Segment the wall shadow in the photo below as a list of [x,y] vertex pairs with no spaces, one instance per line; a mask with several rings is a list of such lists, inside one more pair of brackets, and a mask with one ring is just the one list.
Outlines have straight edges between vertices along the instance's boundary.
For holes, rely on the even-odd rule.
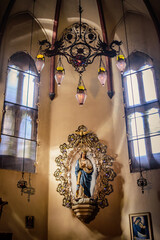
[[123,164],[118,163],[114,163],[113,165],[114,171],[115,171],[117,175],[113,182],[110,183],[113,185],[113,193],[110,194],[107,198],[109,205],[109,206],[103,209],[101,209],[96,217],[93,221],[86,225],[91,231],[97,232],[101,233],[104,237],[103,239],[108,239],[113,238],[119,236],[121,236],[122,232],[121,225],[121,213],[123,206],[123,195],[124,197],[123,188],[124,180],[122,176],[120,176],[122,165]]

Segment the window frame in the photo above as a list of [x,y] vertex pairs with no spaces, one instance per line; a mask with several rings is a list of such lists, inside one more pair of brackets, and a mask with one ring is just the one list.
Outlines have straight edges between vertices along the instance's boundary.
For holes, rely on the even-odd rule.
[[[35,167],[37,147],[38,119],[39,92],[40,77],[37,71],[34,61],[28,53],[22,52],[18,52],[13,54],[9,60],[7,66],[7,76],[5,84],[5,92],[3,106],[3,110],[1,126],[1,140],[4,136],[6,137],[13,140],[12,144],[16,143],[16,155],[11,155],[13,162],[17,159],[22,160],[21,165],[14,166],[4,167],[0,165],[0,169],[9,169],[13,170],[26,172],[35,173]],[[16,122],[13,130],[13,134],[10,135],[5,133],[4,128],[5,124],[6,110],[6,106],[10,106],[8,105],[13,106],[12,115],[17,107],[18,110],[21,114],[21,118],[15,118],[15,122],[17,119],[21,121],[18,125],[18,131],[19,135],[17,137],[15,128]],[[16,100],[11,101],[7,101],[6,95],[7,91],[7,86],[9,81],[8,76],[8,71],[14,71],[17,70],[17,84],[15,93],[16,95]],[[15,63],[15,67],[10,66],[10,59],[15,55],[20,53],[26,57],[26,63],[29,60],[28,70],[20,69]],[[23,103],[24,85],[25,77],[27,77],[27,95],[30,87],[31,80],[33,81],[33,85],[34,89],[32,89],[32,106],[28,106],[28,105],[27,101],[25,105],[24,101]],[[30,118],[31,131],[29,139],[27,138],[26,131],[24,132],[24,136],[20,136],[20,130],[23,119],[25,122],[25,130],[27,128],[26,122],[29,116]],[[19,140],[21,141],[23,146],[23,157],[18,157]],[[30,158],[27,157],[27,152],[30,145]],[[20,98],[20,102],[17,102],[17,95],[21,95]],[[27,96],[25,101],[29,100],[29,96]],[[1,155],[3,162],[3,156],[6,155]],[[28,162],[24,165],[25,160]],[[34,73],[30,71],[34,69]],[[33,161],[31,158],[35,156]]]
[[[124,101],[125,118],[126,126],[127,138],[128,146],[129,160],[130,158],[129,164],[130,162],[130,172],[138,172],[142,170],[148,170],[160,168],[160,152],[159,150],[158,156],[158,160],[157,167],[153,167],[153,165],[156,166],[156,164],[154,161],[155,157],[153,156],[152,149],[153,149],[151,144],[150,142],[150,147],[151,151],[149,150],[147,148],[148,148],[149,141],[153,140],[154,134],[153,136],[151,131],[148,131],[148,136],[146,133],[146,129],[147,127],[145,121],[144,123],[145,118],[144,116],[142,117],[141,118],[143,122],[144,130],[144,135],[141,139],[144,139],[145,145],[145,147],[147,150],[147,153],[144,158],[140,155],[137,159],[135,154],[133,154],[133,148],[134,141],[137,142],[140,138],[138,134],[137,136],[137,133],[134,139],[131,135],[132,141],[130,138],[129,131],[131,131],[132,127],[128,125],[130,124],[129,120],[130,121],[128,117],[130,116],[129,111],[131,112],[131,108],[133,112],[134,115],[136,113],[138,108],[143,108],[141,109],[145,112],[147,108],[149,113],[149,109],[152,109],[152,106],[155,102],[155,106],[157,104],[158,117],[160,113],[160,104],[157,85],[155,75],[155,70],[153,66],[153,65],[145,69],[142,67],[148,64],[144,64],[140,66],[139,65],[139,69],[134,70],[134,73],[129,74],[129,71],[125,71],[122,76],[123,97]],[[127,81],[126,77],[132,75],[132,74],[136,74],[138,83],[138,87],[140,100],[140,103],[132,106],[129,106],[129,99],[128,94],[127,83],[124,82]],[[156,101],[155,99],[150,101],[145,101],[145,91],[143,83],[144,82],[143,77],[143,72],[150,69],[152,70],[154,86],[155,87]],[[129,63],[131,69],[133,69],[132,66],[133,64],[134,66],[134,62]],[[158,130],[155,136],[160,136],[160,132]],[[146,114],[146,119],[149,115],[151,114]],[[148,122],[148,130],[149,128],[149,120]],[[134,116],[134,121],[136,121],[136,119]],[[147,161],[145,160],[148,160],[148,167],[147,165]],[[144,167],[144,162],[142,161],[146,161]],[[152,165],[152,161],[154,162]],[[140,113],[143,114],[143,112]]]

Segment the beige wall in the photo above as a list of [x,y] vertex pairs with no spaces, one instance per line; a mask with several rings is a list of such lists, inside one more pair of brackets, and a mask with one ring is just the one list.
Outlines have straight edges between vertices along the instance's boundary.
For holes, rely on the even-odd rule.
[[[56,96],[52,103],[49,99],[49,82],[50,60],[47,58],[45,67],[42,72],[41,77],[38,137],[40,144],[37,151],[37,173],[31,176],[31,182],[36,191],[28,203],[26,195],[21,196],[20,191],[16,186],[17,182],[21,177],[21,173],[7,170],[0,170],[0,196],[9,203],[4,208],[0,223],[0,232],[13,232],[13,240],[28,240],[32,239],[37,240],[81,240],[86,239],[98,240],[102,239],[109,240],[130,240],[129,217],[129,213],[150,212],[152,216],[153,228],[155,240],[159,240],[159,234],[158,230],[160,221],[159,212],[160,208],[159,199],[160,188],[158,182],[159,170],[149,171],[144,174],[148,181],[148,185],[143,195],[137,185],[137,179],[140,175],[136,173],[131,174],[129,170],[129,164],[126,135],[121,81],[121,77],[115,65],[116,59],[113,60],[113,79],[115,94],[111,100],[107,95],[107,86],[101,87],[97,79],[97,72],[99,64],[98,59],[91,65],[83,75],[83,79],[87,90],[87,99],[84,106],[79,106],[76,100],[75,95],[79,77],[72,67],[67,64],[65,59],[63,63],[66,71],[65,78],[61,86],[56,88]],[[58,184],[55,180],[53,174],[56,168],[54,159],[60,154],[59,145],[67,141],[68,135],[76,130],[82,123],[90,130],[96,133],[99,139],[108,146],[108,154],[116,156],[114,164],[114,169],[117,175],[113,183],[114,192],[108,196],[109,205],[106,209],[101,209],[94,221],[87,225],[84,224],[74,217],[71,210],[62,206],[62,197],[57,193],[56,189]],[[157,77],[160,79],[158,66],[160,61],[158,54],[160,48],[154,27],[149,17],[133,14],[129,14],[127,18],[129,41],[129,51],[139,50],[146,53],[154,59],[156,65]],[[0,87],[1,91],[0,96],[0,106],[2,110],[3,103],[4,81],[5,83],[7,61],[10,55],[17,51],[29,50],[30,36],[30,17],[26,16],[11,17],[3,41],[3,47],[1,53],[2,66],[1,71]],[[37,0],[35,14],[44,29],[40,30],[39,25],[34,23],[33,48],[32,53],[33,59],[37,52],[37,45],[38,39],[51,38],[55,6],[55,2]],[[120,2],[117,9],[113,5],[113,1],[103,1],[105,13],[105,17],[109,31],[109,39],[112,39],[114,34],[116,39],[121,39],[124,43],[123,50],[126,54],[124,31],[123,22],[121,23]],[[60,35],[64,28],[78,20],[78,16],[77,9],[78,1],[68,0],[70,1],[62,1],[62,6],[58,34]],[[86,22],[100,31],[100,24],[95,0],[81,1],[84,9],[82,17]],[[18,0],[12,12],[13,16],[18,12],[32,9],[32,4],[27,1],[24,5]],[[35,216],[35,228],[32,230],[26,230],[24,219],[26,215],[31,215]],[[140,2],[139,11],[143,10],[143,14],[148,14],[141,0]],[[28,174],[24,175],[28,180]]]
[[[13,240],[24,239],[46,239],[47,233],[48,198],[48,173],[49,141],[49,116],[50,102],[48,96],[49,82],[49,78],[44,78],[50,69],[46,66],[41,76],[40,91],[39,121],[38,128],[38,141],[41,145],[37,147],[37,169],[35,174],[31,174],[31,184],[35,189],[35,195],[30,196],[30,202],[27,201],[27,194],[21,195],[20,189],[17,188],[17,183],[21,178],[21,174],[22,173],[10,170],[0,170],[0,195],[2,199],[8,201],[8,205],[4,207],[0,225],[0,232],[13,232]],[[30,53],[30,50],[33,58],[36,56],[38,50],[36,46],[38,41],[38,39],[45,38],[37,23],[34,21],[34,34],[32,51],[30,48],[30,41],[31,37],[30,34],[32,19],[28,14],[21,14],[19,15],[13,15],[10,19],[8,23],[3,41],[1,56],[3,56],[0,85],[0,100],[1,108],[0,115],[2,113],[6,74],[7,64],[9,57],[14,53],[18,51],[24,51]],[[25,228],[25,216],[35,216],[35,227],[32,231]],[[29,173],[24,175],[25,180],[29,181]]]

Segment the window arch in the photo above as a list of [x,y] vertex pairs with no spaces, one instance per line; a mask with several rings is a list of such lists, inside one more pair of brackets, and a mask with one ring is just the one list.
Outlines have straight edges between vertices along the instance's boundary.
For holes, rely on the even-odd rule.
[[127,133],[129,152],[129,157],[131,160],[131,172],[135,172],[140,170],[146,170],[160,168],[160,121],[159,100],[156,88],[155,75],[152,60],[149,56],[141,52],[136,51],[130,55],[128,61],[129,63],[123,75],[124,98],[126,119]]
[[27,53],[23,52],[17,52],[11,56],[8,62],[6,88],[5,92],[4,107],[2,123],[1,132],[0,155],[0,168],[17,170],[27,172],[35,172],[36,151],[37,129],[38,107],[38,102],[39,88],[38,90],[39,77],[35,65],[34,60]]

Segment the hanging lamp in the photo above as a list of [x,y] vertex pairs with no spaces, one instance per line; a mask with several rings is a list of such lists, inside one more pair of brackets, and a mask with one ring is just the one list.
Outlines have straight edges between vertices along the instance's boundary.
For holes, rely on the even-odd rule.
[[[25,188],[26,190],[27,186],[27,182],[28,181],[24,180],[24,172],[22,172],[22,178],[18,181],[17,186],[17,187],[21,189],[21,196],[23,193]],[[23,159],[23,161],[24,161],[24,160]]]
[[87,95],[87,91],[85,87],[84,83],[82,79],[82,75],[80,74],[79,82],[77,88],[76,98],[79,104],[79,105],[83,105],[85,102]]
[[38,73],[40,74],[40,73],[44,67],[45,63],[45,58],[43,54],[38,54],[36,58],[35,63]]
[[147,186],[147,180],[143,177],[142,172],[140,169],[140,177],[137,181],[137,182],[138,187],[141,187],[142,193],[144,193],[144,187]]
[[65,73],[65,69],[64,68],[61,60],[61,56],[60,55],[58,62],[55,72],[55,79],[58,85],[59,86],[60,86],[64,78]]
[[117,67],[121,73],[121,75],[124,71],[126,67],[126,62],[124,56],[119,54],[117,57],[117,64],[116,62]]
[[106,82],[107,78],[107,72],[105,68],[104,63],[102,59],[102,57],[100,57],[100,63],[98,71],[98,78],[102,86],[104,86]]

